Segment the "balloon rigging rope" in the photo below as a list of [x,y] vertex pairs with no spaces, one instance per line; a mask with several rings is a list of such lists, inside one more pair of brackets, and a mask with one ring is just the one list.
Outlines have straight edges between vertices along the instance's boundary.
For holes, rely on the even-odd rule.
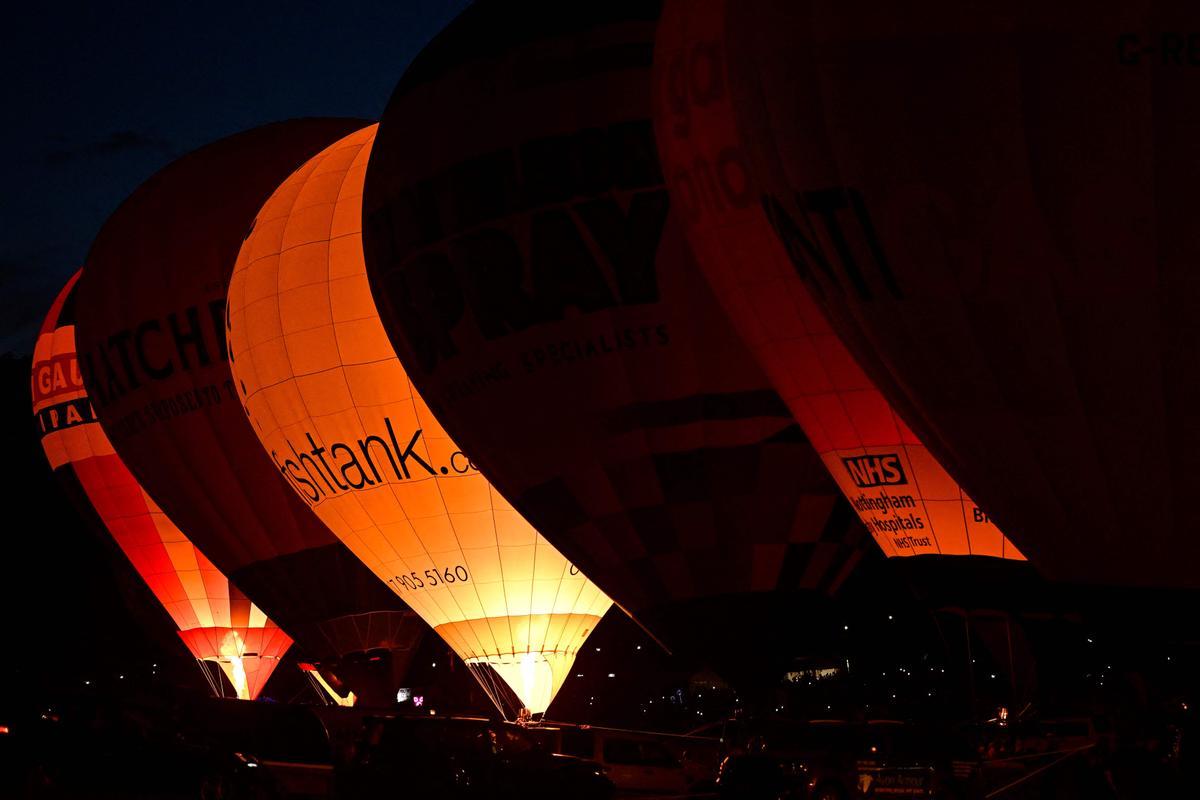
[[196,659],[205,678],[209,685],[214,697],[220,698],[224,696],[223,689],[223,684],[220,683],[220,676],[218,675],[215,680],[210,671],[210,666],[207,660],[198,658]]
[[505,720],[511,719],[505,705],[505,688],[507,688],[502,679],[488,663],[468,663],[467,667]]

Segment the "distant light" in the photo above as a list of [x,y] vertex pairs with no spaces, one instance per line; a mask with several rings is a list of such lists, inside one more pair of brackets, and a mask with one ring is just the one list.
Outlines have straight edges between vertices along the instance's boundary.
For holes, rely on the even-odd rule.
[[584,673],[577,673],[576,676],[578,678],[582,678],[584,677]]
[[258,767],[258,763],[251,761],[247,761],[249,762],[246,762],[245,766],[249,768],[254,768]]
[[640,651],[642,649],[641,645],[637,645],[635,649]]
[[124,675],[122,674],[117,677],[120,677],[118,678],[122,680],[124,679]]
[[995,673],[991,673],[990,675],[991,679],[996,679],[997,675]]
[[432,662],[431,665],[432,668],[436,668],[437,666],[437,662]]
[[609,678],[615,678],[615,673],[608,673],[607,676]]
[[90,685],[91,683],[91,681],[89,680],[85,680],[84,683],[84,685]]
[[892,620],[894,619],[893,615],[889,614],[888,616],[888,620]]
[[849,626],[848,625],[844,625],[843,628],[844,631],[848,631],[849,630]]
[[1092,643],[1093,643],[1093,639],[1090,637],[1089,636],[1086,640],[1089,644]]
[[595,650],[595,652],[601,652],[601,648],[600,647],[596,647]]

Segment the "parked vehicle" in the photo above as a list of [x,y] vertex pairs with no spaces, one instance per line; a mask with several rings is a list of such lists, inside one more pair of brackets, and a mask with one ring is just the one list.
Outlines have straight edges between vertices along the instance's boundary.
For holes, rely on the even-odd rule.
[[367,719],[350,763],[337,767],[336,793],[344,799],[422,794],[441,798],[510,797],[583,800],[604,800],[612,795],[615,788],[598,762],[553,752],[528,731],[516,725],[477,718],[377,717]]
[[929,798],[954,796],[949,787],[943,784],[949,778],[940,771],[943,764],[948,765],[949,752],[942,737],[932,729],[890,720],[872,722],[860,728],[861,742],[856,767],[856,796],[875,798],[903,797],[908,798]]
[[782,798],[812,800],[849,800],[868,797],[942,798],[959,796],[964,776],[955,775],[947,738],[938,731],[895,720],[852,722],[840,720],[787,721],[781,720],[754,720],[733,725],[725,734],[731,748],[718,775],[718,788],[721,798]]
[[674,794],[685,793],[689,788],[682,764],[675,751],[663,741],[663,737],[648,733],[582,726],[562,728],[559,735],[558,752],[592,760],[602,765],[613,784],[621,790]]
[[234,700],[207,700],[191,709],[191,715],[182,728],[190,744],[210,753],[201,788],[201,798],[328,798],[333,788],[333,754],[327,729],[313,707],[252,703]]
[[862,749],[861,732],[857,726],[841,721],[798,722],[768,719],[740,721],[727,727],[725,738],[730,750],[720,767],[718,787],[721,798],[747,797],[816,798],[822,800],[849,800],[855,793],[857,758]]

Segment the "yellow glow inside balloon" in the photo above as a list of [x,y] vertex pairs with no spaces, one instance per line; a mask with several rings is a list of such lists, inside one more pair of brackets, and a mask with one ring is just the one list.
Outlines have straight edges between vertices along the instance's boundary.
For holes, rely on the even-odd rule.
[[[251,423],[283,476],[337,536],[448,642],[469,665],[494,669],[532,713],[544,712],[569,672],[576,653],[612,602],[509,505],[443,430],[410,383],[378,317],[367,278],[361,243],[361,198],[368,157],[375,132],[373,125],[332,145],[291,176],[264,205],[238,257],[229,292],[228,339],[232,371]],[[487,679],[480,681],[500,705]]]

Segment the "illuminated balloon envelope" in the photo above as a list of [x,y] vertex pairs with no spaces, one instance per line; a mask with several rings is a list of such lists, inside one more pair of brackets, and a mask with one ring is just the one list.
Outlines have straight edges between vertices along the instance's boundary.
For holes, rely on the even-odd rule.
[[837,588],[860,554],[863,532],[784,404],[739,341],[698,272],[662,183],[651,122],[651,53],[658,10],[653,3],[593,2],[564,4],[479,2],[466,11],[413,62],[388,103],[367,172],[364,200],[364,244],[370,285],[387,333],[416,385],[440,421],[519,511],[592,579],[671,647],[719,663],[725,675],[784,651],[830,617],[813,609]]
[[[383,330],[368,286],[361,242],[361,189],[376,128],[372,126],[349,135],[315,156],[283,183],[265,203],[241,249],[230,286],[228,311],[230,363],[250,421],[282,477],[345,544],[444,638],[477,675],[502,712],[512,714],[521,707],[542,714],[568,674],[579,649],[612,602],[511,507],[447,435],[411,385]],[[511,689],[520,703],[506,700]]]
[[938,458],[1048,578],[1114,586],[1200,587],[1194,531],[1200,528],[1200,471],[1193,467],[1200,437],[1195,418],[1200,351],[1195,348],[1200,240],[1196,223],[1200,114],[1194,101],[1195,70],[1184,65],[1185,32],[1200,29],[1200,8],[1192,3],[994,3],[985,10],[946,0],[895,3],[753,0],[726,4],[721,27],[738,138],[791,268],[865,371]]
[[197,660],[218,664],[241,699],[255,699],[293,641],[218,570],[165,515],[127,469],[98,424],[80,376],[75,349],[76,273],[57,297],[40,332],[33,357],[32,387],[35,419],[48,460],[60,479],[82,491],[72,492],[85,498],[177,626],[182,640]]
[[731,98],[730,57],[723,44],[725,0],[667,2],[657,38],[655,59],[656,131],[666,176],[698,261],[723,306],[877,543],[887,556],[968,555],[1024,560],[1023,556],[958,485],[897,414],[831,328],[771,225],[789,225],[754,181],[740,139]]
[[[322,148],[364,124],[355,120],[306,119],[268,125],[221,140],[176,160],[137,189],[106,222],[92,247],[79,286],[88,301],[79,308],[77,332],[82,373],[101,425],[134,476],[216,565],[296,637],[307,657],[324,661],[375,648],[390,651],[390,658],[406,662],[424,625],[313,516],[263,452],[239,402],[226,358],[224,315],[228,282],[239,248],[264,200],[289,174]],[[395,686],[379,686],[375,700],[394,697]],[[353,687],[359,698],[369,694],[362,685]]]

